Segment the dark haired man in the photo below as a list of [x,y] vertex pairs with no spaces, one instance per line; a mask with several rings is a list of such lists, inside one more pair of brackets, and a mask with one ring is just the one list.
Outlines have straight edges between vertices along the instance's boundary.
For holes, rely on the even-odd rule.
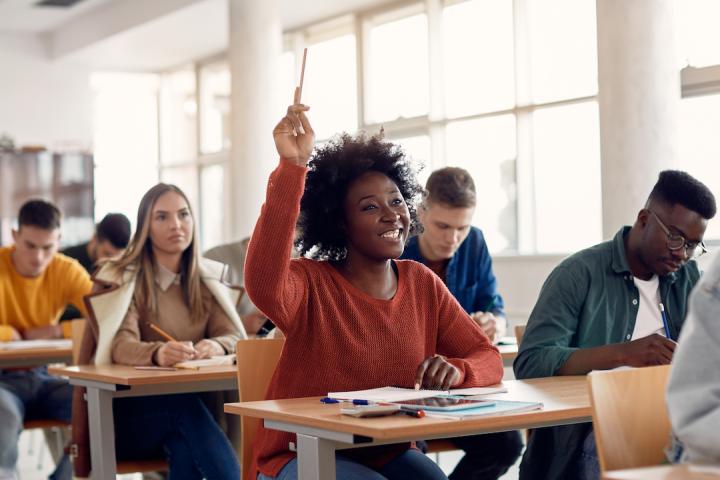
[[[419,210],[419,218],[425,230],[419,235],[410,239],[401,258],[415,260],[425,264],[441,278],[455,298],[493,341],[503,335],[506,329],[502,298],[497,291],[497,282],[492,270],[492,261],[481,230],[471,225],[476,205],[476,191],[472,177],[465,169],[454,167],[448,167],[432,172],[426,184],[426,198]],[[471,479],[497,479],[509,469],[520,455],[522,444],[518,432],[504,432],[492,434],[457,438],[452,441],[466,452],[450,476],[450,480]]]
[[[30,200],[20,208],[17,230],[13,230],[14,246],[0,248],[0,341],[31,339],[70,338],[71,331],[56,324],[64,306],[71,302],[84,313],[83,296],[91,292],[92,283],[86,271],[75,261],[57,253],[60,236],[60,212],[53,204],[40,200]],[[65,380],[48,375],[45,367],[30,369],[12,369],[0,370],[0,466],[0,479],[14,479],[18,450],[17,443],[24,419],[36,417],[70,421],[72,389]]]
[[119,255],[127,246],[129,242],[131,233],[131,225],[129,220],[125,215],[118,213],[108,213],[96,226],[95,232],[90,241],[75,246],[69,247],[62,251],[63,254],[79,261],[89,274],[95,270],[97,262],[101,260]]
[[[129,220],[125,215],[118,213],[108,213],[96,226],[95,232],[90,241],[64,249],[61,253],[77,260],[90,275],[95,271],[98,261],[117,256],[127,247],[131,234],[131,225]],[[74,319],[82,316],[74,306],[70,305],[61,316],[60,321]]]
[[[516,376],[521,379],[559,375],[584,375],[591,371],[627,366],[638,367],[671,363],[678,336],[686,315],[688,296],[700,277],[695,258],[705,252],[703,238],[708,221],[716,214],[715,198],[708,188],[685,172],[663,171],[633,225],[621,228],[614,239],[579,252],[564,260],[546,279],[529,320],[514,368]],[[521,465],[520,478],[599,478],[599,470],[591,423],[534,430]],[[659,307],[662,303],[665,314],[665,323]]]

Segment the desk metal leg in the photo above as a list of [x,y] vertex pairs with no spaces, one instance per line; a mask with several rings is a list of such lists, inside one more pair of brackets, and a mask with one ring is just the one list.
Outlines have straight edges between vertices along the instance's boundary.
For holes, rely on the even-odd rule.
[[297,433],[297,440],[298,470],[298,480],[336,480],[335,446],[333,441]]
[[88,387],[87,392],[88,410],[90,433],[91,453],[92,469],[91,473],[92,479],[103,480],[114,479],[116,475],[115,439],[113,417],[113,395],[111,391]]

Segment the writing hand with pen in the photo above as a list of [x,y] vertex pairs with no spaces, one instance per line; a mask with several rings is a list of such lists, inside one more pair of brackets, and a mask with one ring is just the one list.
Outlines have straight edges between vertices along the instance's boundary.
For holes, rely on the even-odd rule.
[[458,369],[448,361],[444,356],[435,354],[421,362],[416,371],[415,388],[446,390],[457,385],[460,381],[460,373]]

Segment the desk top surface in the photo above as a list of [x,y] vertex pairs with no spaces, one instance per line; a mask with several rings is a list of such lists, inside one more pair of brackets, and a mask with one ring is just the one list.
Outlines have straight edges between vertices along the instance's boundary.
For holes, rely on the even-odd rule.
[[518,352],[518,345],[498,345],[497,347],[501,355],[504,360],[513,360],[517,356]]
[[421,438],[425,435],[441,436],[447,434],[469,432],[488,432],[590,421],[591,409],[585,376],[569,376],[535,379],[522,381],[514,380],[502,382],[508,389],[507,393],[489,395],[485,398],[508,400],[543,402],[543,408],[538,410],[483,417],[468,418],[461,420],[433,417],[418,419],[407,416],[390,416],[374,418],[355,418],[340,414],[340,404],[321,404],[319,397],[235,403],[225,404],[225,411],[232,414],[243,415],[310,427],[371,437],[376,439],[389,440],[407,438]]
[[16,348],[18,349],[6,350],[0,349],[0,360],[9,359],[42,358],[55,358],[65,356],[72,357],[72,348],[32,348],[24,349]]
[[204,367],[196,370],[180,369],[171,371],[163,370],[139,370],[132,366],[118,365],[105,365],[101,366],[89,365],[82,366],[54,367],[49,368],[49,373],[76,379],[106,383],[132,386],[137,385],[147,385],[181,383],[197,381],[223,380],[235,378],[237,374],[237,369],[235,365],[229,365],[210,367]]
[[687,465],[664,465],[662,466],[650,467],[630,469],[607,472],[601,477],[605,480],[716,480],[720,479],[720,466],[714,467],[715,473],[704,472]]

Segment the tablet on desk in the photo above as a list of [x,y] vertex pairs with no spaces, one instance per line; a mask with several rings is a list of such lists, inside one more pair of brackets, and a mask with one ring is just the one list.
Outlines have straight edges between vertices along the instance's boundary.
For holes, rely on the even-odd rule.
[[425,398],[392,402],[404,408],[408,408],[420,410],[435,411],[450,411],[474,408],[495,406],[496,402],[491,400],[477,400],[447,396],[435,396]]

